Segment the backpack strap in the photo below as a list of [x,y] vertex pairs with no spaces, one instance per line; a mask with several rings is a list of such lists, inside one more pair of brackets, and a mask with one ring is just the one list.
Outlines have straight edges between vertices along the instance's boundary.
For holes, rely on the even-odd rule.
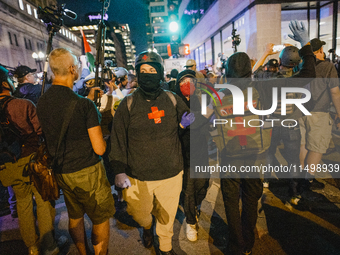
[[177,105],[177,101],[173,93],[174,92],[169,91],[166,91],[164,92],[168,95],[172,102],[175,108]]
[[129,113],[131,111],[131,107],[133,100],[133,93],[131,94],[125,97],[127,97],[127,106]]
[[[164,92],[166,93],[171,100],[175,108],[177,105],[177,101],[174,94],[173,93],[173,92],[165,90]],[[133,100],[133,95],[134,93],[131,94],[126,96],[127,100],[127,106],[129,113],[131,110],[131,108]]]

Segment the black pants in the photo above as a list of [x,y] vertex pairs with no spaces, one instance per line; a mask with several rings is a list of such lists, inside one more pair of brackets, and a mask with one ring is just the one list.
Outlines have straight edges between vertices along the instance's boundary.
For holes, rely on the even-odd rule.
[[207,190],[209,186],[209,179],[197,178],[190,178],[190,169],[185,169],[184,174],[183,184],[184,198],[184,211],[186,218],[186,222],[189,224],[195,224],[196,222],[196,217],[197,213],[196,208],[201,205],[201,204],[205,197],[207,193]]
[[[261,179],[230,179],[226,178],[221,180],[221,187],[227,220],[228,221],[229,239],[228,246],[229,254],[236,255],[242,254],[243,251],[247,250],[251,250],[254,245],[255,239],[255,231],[257,216],[258,201],[262,195],[263,187]],[[242,204],[242,213],[240,216],[239,203],[240,194],[241,194]]]
[[[262,197],[263,187],[259,173],[250,173],[246,174],[236,173],[235,174],[221,175],[221,189],[228,225],[229,234],[228,249],[228,255],[237,255],[242,254],[242,252],[251,250],[254,245],[255,239],[255,234],[258,211],[258,200]],[[229,165],[234,166],[239,170],[244,166],[258,166],[266,164],[267,152],[259,155],[248,155],[241,158],[235,158],[221,157],[221,165]],[[240,215],[239,203],[240,197],[242,201],[242,212]]]
[[[302,191],[303,177],[299,170],[300,161],[299,156],[300,150],[301,138],[300,129],[297,127],[293,128],[281,127],[274,127],[272,131],[271,143],[270,147],[268,151],[267,163],[272,166],[274,165],[275,155],[277,147],[282,141],[284,145],[284,156],[289,166],[295,166],[296,172],[292,171],[289,173],[283,173],[279,178],[290,178],[289,192],[289,196],[295,196],[300,195]],[[265,174],[264,178],[267,179],[269,174]]]

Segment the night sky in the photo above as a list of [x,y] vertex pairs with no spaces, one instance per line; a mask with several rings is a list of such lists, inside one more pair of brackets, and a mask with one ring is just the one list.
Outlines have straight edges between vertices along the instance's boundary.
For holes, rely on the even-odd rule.
[[[109,20],[107,21],[115,21],[121,24],[125,23],[129,24],[131,32],[131,40],[135,43],[136,47],[136,55],[143,51],[147,49],[146,31],[145,22],[146,24],[145,10],[147,7],[143,2],[143,0],[111,0],[110,6],[108,10]],[[78,14],[78,19],[82,16],[89,12],[100,12],[102,7],[102,3],[98,0],[58,0],[59,5],[60,4],[66,3],[66,9],[70,9]],[[65,18],[65,25],[71,21],[67,18]]]

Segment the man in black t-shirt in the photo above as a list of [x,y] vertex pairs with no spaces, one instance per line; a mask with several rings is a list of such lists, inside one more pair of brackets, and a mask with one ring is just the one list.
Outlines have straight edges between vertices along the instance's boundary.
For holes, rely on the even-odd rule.
[[58,155],[62,155],[57,159],[56,174],[58,185],[62,188],[69,216],[69,232],[80,254],[86,254],[88,247],[86,240],[84,228],[84,213],[88,215],[93,224],[92,235],[92,242],[96,254],[106,254],[107,250],[110,230],[109,219],[114,213],[114,203],[110,188],[100,156],[104,154],[106,146],[100,125],[100,114],[97,110],[94,103],[88,99],[75,94],[72,89],[74,81],[78,78],[79,74],[77,58],[68,50],[60,48],[51,51],[49,62],[51,69],[55,76],[52,87],[39,99],[37,110],[38,117],[45,135],[48,148],[51,155],[55,155],[62,125],[65,118],[65,114],[72,101],[77,101],[66,133]]

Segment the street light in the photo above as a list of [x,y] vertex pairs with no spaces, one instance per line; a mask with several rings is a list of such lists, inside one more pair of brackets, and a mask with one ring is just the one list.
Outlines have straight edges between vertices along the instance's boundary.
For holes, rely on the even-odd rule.
[[171,32],[177,32],[177,31],[179,27],[177,22],[175,21],[174,21],[170,23],[169,28]]
[[40,72],[42,72],[41,62],[42,62],[45,56],[43,52],[41,52],[41,51],[37,53],[35,52],[32,53],[32,57],[35,59],[37,65],[38,63],[39,65]]

